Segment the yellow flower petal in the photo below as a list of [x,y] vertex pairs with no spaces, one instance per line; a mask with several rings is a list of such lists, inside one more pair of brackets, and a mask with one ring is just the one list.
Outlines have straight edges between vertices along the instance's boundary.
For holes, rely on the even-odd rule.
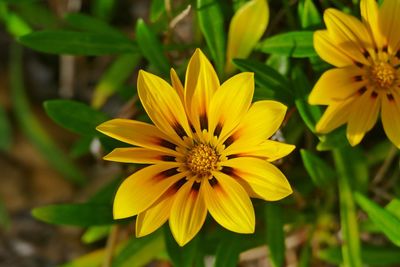
[[183,246],[191,240],[200,230],[205,220],[207,213],[207,209],[204,200],[203,191],[196,188],[192,188],[194,180],[192,180],[187,182],[178,190],[172,207],[169,222],[171,231],[175,239],[180,246]]
[[357,145],[362,139],[367,131],[369,131],[374,125],[378,117],[381,102],[380,95],[373,92],[367,91],[360,97],[355,101],[349,116],[347,130],[347,136],[349,143],[353,146]]
[[390,140],[396,147],[400,148],[400,97],[397,95],[389,98],[386,96],[382,96],[382,121],[384,129],[386,134]]
[[103,159],[111,161],[130,163],[134,163],[151,164],[158,163],[166,161],[175,161],[175,157],[180,156],[176,151],[172,152],[162,152],[145,148],[130,147],[128,148],[117,148],[105,156]]
[[351,55],[359,62],[366,65],[369,65],[368,59],[366,57],[363,53],[368,52],[370,54],[374,53],[372,41],[369,36],[368,32],[363,24],[359,20],[352,16],[335,9],[327,9],[324,13],[324,20],[331,38],[335,43],[340,46],[342,50],[346,51],[346,55]]
[[224,82],[214,95],[210,103],[209,120],[209,133],[219,136],[222,139],[238,125],[248,110],[250,106],[254,91],[254,73],[245,72],[236,75]]
[[156,230],[164,224],[170,216],[170,212],[174,198],[174,194],[173,193],[165,195],[151,207],[143,212],[139,213],[136,220],[136,236],[141,237],[150,234]]
[[354,101],[354,97],[346,100],[335,103],[330,104],[319,121],[316,126],[316,131],[319,133],[327,133],[337,128],[347,122]]
[[226,72],[229,73],[233,71],[234,67],[232,63],[232,59],[237,58],[246,58],[260,39],[265,31],[267,27],[269,19],[269,8],[266,0],[253,0],[244,4],[234,15],[230,23],[228,36],[227,53]]
[[253,233],[255,229],[255,216],[252,204],[248,195],[241,185],[232,178],[222,173],[216,172],[214,174],[215,178],[211,181],[209,180],[204,182],[201,188],[204,192],[205,201],[208,209],[213,218],[221,225],[225,228],[232,231],[240,233]]
[[172,67],[170,71],[171,83],[173,87],[177,92],[180,98],[182,103],[184,104],[184,88],[176,72]]
[[200,123],[207,123],[208,111],[208,107],[212,97],[220,85],[217,75],[213,67],[209,61],[201,51],[200,49],[196,49],[196,50],[189,62],[186,73],[185,84],[185,96],[186,110],[190,120],[196,130],[205,129],[207,125],[200,125]]
[[268,201],[274,201],[279,200],[291,194],[292,190],[286,178],[279,169],[267,161],[261,159],[246,157],[239,157],[224,162],[222,172],[230,176],[240,179],[248,185],[251,190],[249,193],[254,192],[258,197]]
[[117,219],[129,217],[136,215],[146,210],[174,184],[186,175],[185,173],[180,173],[175,169],[179,166],[175,163],[163,163],[146,167],[136,172],[123,181],[123,182],[118,189],[114,201],[114,218]]
[[239,153],[250,146],[257,145],[264,141],[274,134],[279,128],[284,118],[287,108],[287,107],[279,102],[268,100],[254,102],[241,122],[235,130],[228,138],[225,142],[227,147],[225,151],[228,154]]
[[398,29],[400,22],[400,1],[396,0],[384,0],[379,12],[379,23],[382,34],[386,40],[386,43],[389,47],[389,52],[394,53],[399,49],[400,43],[400,33]]
[[191,134],[184,107],[176,91],[166,82],[160,78],[150,73],[140,70],[138,77],[138,94],[144,108],[151,119],[157,127],[179,142],[182,136],[190,136]]
[[337,67],[342,67],[350,65],[353,65],[356,58],[353,58],[351,54],[348,55],[345,50],[341,49],[341,47],[336,45],[335,44],[329,34],[327,30],[319,30],[314,32],[313,39],[314,48],[320,57],[325,61]]
[[340,68],[335,68],[324,72],[320,78],[315,85],[309,97],[309,103],[314,105],[317,104],[328,105],[332,103],[347,99],[350,96],[356,93],[358,90],[367,85],[368,81],[367,79],[363,78],[364,70],[355,66],[350,66],[346,67]]
[[146,148],[153,149],[166,152],[171,154],[171,150],[174,151],[176,146],[170,138],[162,132],[156,127],[152,125],[142,122],[132,120],[124,119],[115,119],[104,122],[95,129],[106,135],[126,143]]
[[267,140],[262,143],[258,145],[254,146],[247,146],[242,148],[244,149],[240,151],[233,154],[227,154],[228,158],[232,157],[252,157],[259,158],[267,160],[271,162],[281,158],[291,153],[295,149],[294,145],[287,144],[271,140]]
[[369,31],[375,42],[377,48],[382,49],[382,48],[385,43],[385,41],[382,35],[382,32],[379,26],[379,14],[378,5],[376,1],[374,0],[361,0],[360,2],[360,6],[361,14],[363,21]]

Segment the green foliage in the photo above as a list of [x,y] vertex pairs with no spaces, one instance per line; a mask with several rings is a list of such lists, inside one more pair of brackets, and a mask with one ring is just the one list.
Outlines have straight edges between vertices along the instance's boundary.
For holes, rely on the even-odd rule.
[[44,31],[40,31],[21,36],[18,41],[25,46],[38,51],[46,53],[57,54],[84,55],[90,56],[129,53],[137,53],[138,51],[137,45],[126,37],[116,36],[113,34],[93,32],[79,32],[63,30],[48,30]]
[[276,54],[288,56],[296,58],[305,58],[315,56],[317,55],[314,49],[313,44],[313,32],[309,31],[299,31],[295,32],[289,32],[275,35],[264,40],[260,42],[257,48],[260,52],[271,54]]
[[270,255],[270,260],[271,266],[275,267],[279,267],[284,265],[285,255],[285,240],[283,227],[284,225],[282,207],[278,204],[275,203],[271,204],[266,204],[266,220],[267,244],[269,249]]
[[172,235],[172,234],[168,228],[164,228],[164,237],[166,244],[166,249],[173,265],[177,267],[188,267],[193,266],[193,262],[195,261],[195,257],[199,247],[199,237],[195,238],[183,247],[180,247],[176,242]]
[[317,186],[323,188],[327,186],[332,182],[336,175],[335,171],[322,159],[316,155],[311,152],[304,149],[300,149],[300,154],[302,158],[304,166],[305,167],[313,182]]
[[11,126],[8,118],[6,113],[4,109],[0,106],[0,150],[6,151],[10,149],[12,142]]

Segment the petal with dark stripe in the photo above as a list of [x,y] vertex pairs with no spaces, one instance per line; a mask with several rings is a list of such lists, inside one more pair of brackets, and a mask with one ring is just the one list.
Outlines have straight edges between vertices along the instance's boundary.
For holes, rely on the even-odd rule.
[[175,157],[180,155],[177,151],[163,152],[144,148],[130,147],[128,148],[117,148],[115,149],[104,157],[105,160],[120,162],[131,163],[152,164],[159,163],[164,161],[171,162],[175,162]]

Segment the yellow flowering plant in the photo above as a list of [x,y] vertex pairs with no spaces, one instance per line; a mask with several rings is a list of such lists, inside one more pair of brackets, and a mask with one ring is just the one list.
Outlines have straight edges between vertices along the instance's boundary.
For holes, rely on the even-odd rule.
[[[10,77],[0,88],[0,163],[3,174],[0,179],[0,266],[114,267],[167,266],[187,267],[266,266],[400,266],[400,188],[399,184],[400,112],[399,75],[400,53],[400,0],[318,0],[278,1],[256,0],[222,1],[211,0],[151,1],[15,1],[0,1],[1,40],[6,40],[3,45],[0,77]],[[41,116],[42,107],[53,123]],[[73,133],[64,133],[53,122]],[[39,224],[34,219],[55,225]]]

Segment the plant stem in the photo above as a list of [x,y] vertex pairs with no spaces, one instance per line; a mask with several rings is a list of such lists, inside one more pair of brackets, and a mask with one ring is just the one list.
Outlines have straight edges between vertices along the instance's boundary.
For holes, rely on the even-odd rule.
[[115,249],[119,230],[118,225],[113,225],[111,228],[111,230],[107,240],[106,248],[104,257],[102,267],[111,267],[112,265],[112,261]]

